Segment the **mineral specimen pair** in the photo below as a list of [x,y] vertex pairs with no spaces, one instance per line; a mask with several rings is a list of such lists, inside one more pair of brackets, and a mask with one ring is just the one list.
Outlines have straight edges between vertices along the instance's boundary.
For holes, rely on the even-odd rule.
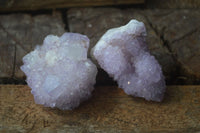
[[[87,36],[76,33],[66,33],[59,37],[51,35],[47,36],[44,41],[42,46],[37,46],[35,50],[26,55],[23,59],[24,64],[21,68],[27,76],[27,83],[32,89],[31,93],[33,94],[36,103],[49,107],[57,107],[64,110],[67,109],[72,109],[78,106],[83,101],[89,98],[94,88],[96,73],[97,75],[97,69],[90,59],[87,58],[87,53],[89,46],[89,40]],[[119,86],[129,95],[145,98],[147,100],[162,101],[165,90],[165,82],[160,65],[156,60],[148,51],[147,46],[145,41],[146,31],[144,24],[136,20],[132,20],[126,25],[121,27],[108,30],[101,38],[92,50],[92,55],[97,61],[101,68],[102,68],[112,77],[117,81]]]

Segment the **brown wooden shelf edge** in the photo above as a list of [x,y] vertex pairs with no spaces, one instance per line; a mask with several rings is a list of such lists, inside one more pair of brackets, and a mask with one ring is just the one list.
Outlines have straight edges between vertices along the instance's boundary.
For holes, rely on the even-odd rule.
[[0,11],[12,11],[27,10],[31,10],[48,9],[64,8],[75,7],[81,7],[98,6],[102,6],[117,5],[121,5],[138,4],[142,4],[146,1],[144,0],[94,0],[56,0],[42,0],[44,1],[36,0],[11,0],[0,0]]
[[29,87],[25,85],[0,85],[0,132],[63,132],[61,131],[70,132],[107,132],[111,133],[120,132],[176,132],[195,132],[200,131],[200,86],[168,86],[163,102],[159,103],[155,102],[147,101],[141,98],[136,98],[125,94],[122,89],[112,86],[95,87],[92,97],[88,101],[84,102],[76,109],[69,111],[64,111],[57,109],[48,108],[35,104]]

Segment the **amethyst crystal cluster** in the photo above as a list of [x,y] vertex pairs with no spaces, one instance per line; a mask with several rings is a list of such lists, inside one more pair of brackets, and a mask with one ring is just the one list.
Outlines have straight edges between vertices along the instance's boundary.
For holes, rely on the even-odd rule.
[[93,85],[95,84],[95,78],[97,73],[97,69],[95,65],[90,61],[92,60],[87,59],[87,53],[89,46],[89,39],[85,36],[80,34],[70,33],[64,33],[60,38],[56,36],[50,35],[46,37],[44,41],[42,46],[37,46],[35,50],[26,55],[23,59],[24,64],[21,68],[27,76],[27,83],[32,89],[31,93],[34,95],[35,102],[39,104],[43,104],[44,106],[53,107],[57,107],[61,109],[72,109],[78,106],[80,102],[86,100],[90,96],[93,89]]
[[135,20],[131,20],[127,25],[121,27],[108,30],[101,38],[93,49],[92,53],[94,57],[98,62],[101,67],[112,77],[118,82],[119,87],[121,87],[128,95],[132,95],[138,97],[142,97],[147,100],[160,101],[164,98],[163,97],[165,90],[165,82],[163,74],[160,66],[155,57],[150,55],[148,51],[147,46],[145,41],[146,31],[144,24]]
[[[87,57],[87,53],[89,46],[89,39],[83,35],[75,33],[66,33],[59,37],[50,35],[45,38],[42,46],[37,46],[35,50],[26,55],[23,59],[24,64],[21,68],[27,76],[27,83],[32,89],[31,93],[33,94],[36,103],[49,107],[57,107],[61,109],[72,109],[78,106],[83,101],[89,98],[94,86],[97,72],[96,66]],[[127,25],[121,27],[108,30],[102,37],[92,50],[92,56],[96,59],[100,66],[102,68],[112,77],[117,81],[119,86],[128,94],[133,96],[145,98],[147,100],[162,101],[165,90],[165,83],[161,68],[156,60],[148,51],[145,40],[146,31],[143,23],[132,19]]]

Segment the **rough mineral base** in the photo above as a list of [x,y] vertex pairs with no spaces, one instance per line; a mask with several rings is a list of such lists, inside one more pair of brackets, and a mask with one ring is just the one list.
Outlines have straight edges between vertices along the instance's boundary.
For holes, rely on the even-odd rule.
[[35,102],[38,104],[42,104],[47,107],[57,107],[64,110],[72,109],[76,107],[83,101],[89,98],[93,89],[93,85],[95,84],[95,80],[97,72],[97,68],[87,57],[87,53],[89,46],[89,39],[85,36],[80,34],[74,33],[66,33],[59,37],[53,35],[49,35],[45,38],[42,46],[36,46],[35,50],[26,55],[23,59],[24,64],[21,69],[27,76],[27,80],[28,85],[32,88],[31,92],[34,96]]
[[121,87],[127,94],[138,97],[142,97],[147,100],[158,101],[162,101],[166,87],[164,77],[160,66],[154,56],[150,55],[145,41],[146,31],[145,27],[143,23],[136,20],[132,20],[126,25],[118,28],[114,28],[107,31],[101,38],[96,45],[92,50],[92,56],[96,59],[100,66],[102,68],[112,77],[118,82],[119,87]]

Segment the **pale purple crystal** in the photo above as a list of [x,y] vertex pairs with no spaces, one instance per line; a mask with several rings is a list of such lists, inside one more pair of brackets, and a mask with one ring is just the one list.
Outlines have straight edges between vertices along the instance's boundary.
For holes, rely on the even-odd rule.
[[118,28],[114,28],[107,31],[101,38],[96,45],[92,50],[92,55],[97,61],[102,68],[112,77],[116,80],[118,84],[127,94],[132,95],[138,97],[142,97],[146,99],[146,100],[161,101],[163,98],[166,86],[165,87],[165,82],[163,74],[160,66],[155,57],[151,55],[148,51],[147,46],[145,41],[146,31],[145,27],[143,23],[136,20],[132,20],[126,25]]
[[36,46],[35,50],[26,55],[23,59],[24,64],[21,69],[27,76],[27,80],[28,85],[32,88],[31,92],[34,96],[35,102],[38,104],[42,104],[48,107],[57,107],[61,109],[72,109],[78,106],[80,103],[88,98],[93,90],[93,86],[95,83],[95,79],[97,72],[96,66],[87,58],[87,53],[89,46],[89,39],[85,36],[80,34],[74,33],[66,33],[59,37],[53,35],[49,35],[45,38],[42,46]]

